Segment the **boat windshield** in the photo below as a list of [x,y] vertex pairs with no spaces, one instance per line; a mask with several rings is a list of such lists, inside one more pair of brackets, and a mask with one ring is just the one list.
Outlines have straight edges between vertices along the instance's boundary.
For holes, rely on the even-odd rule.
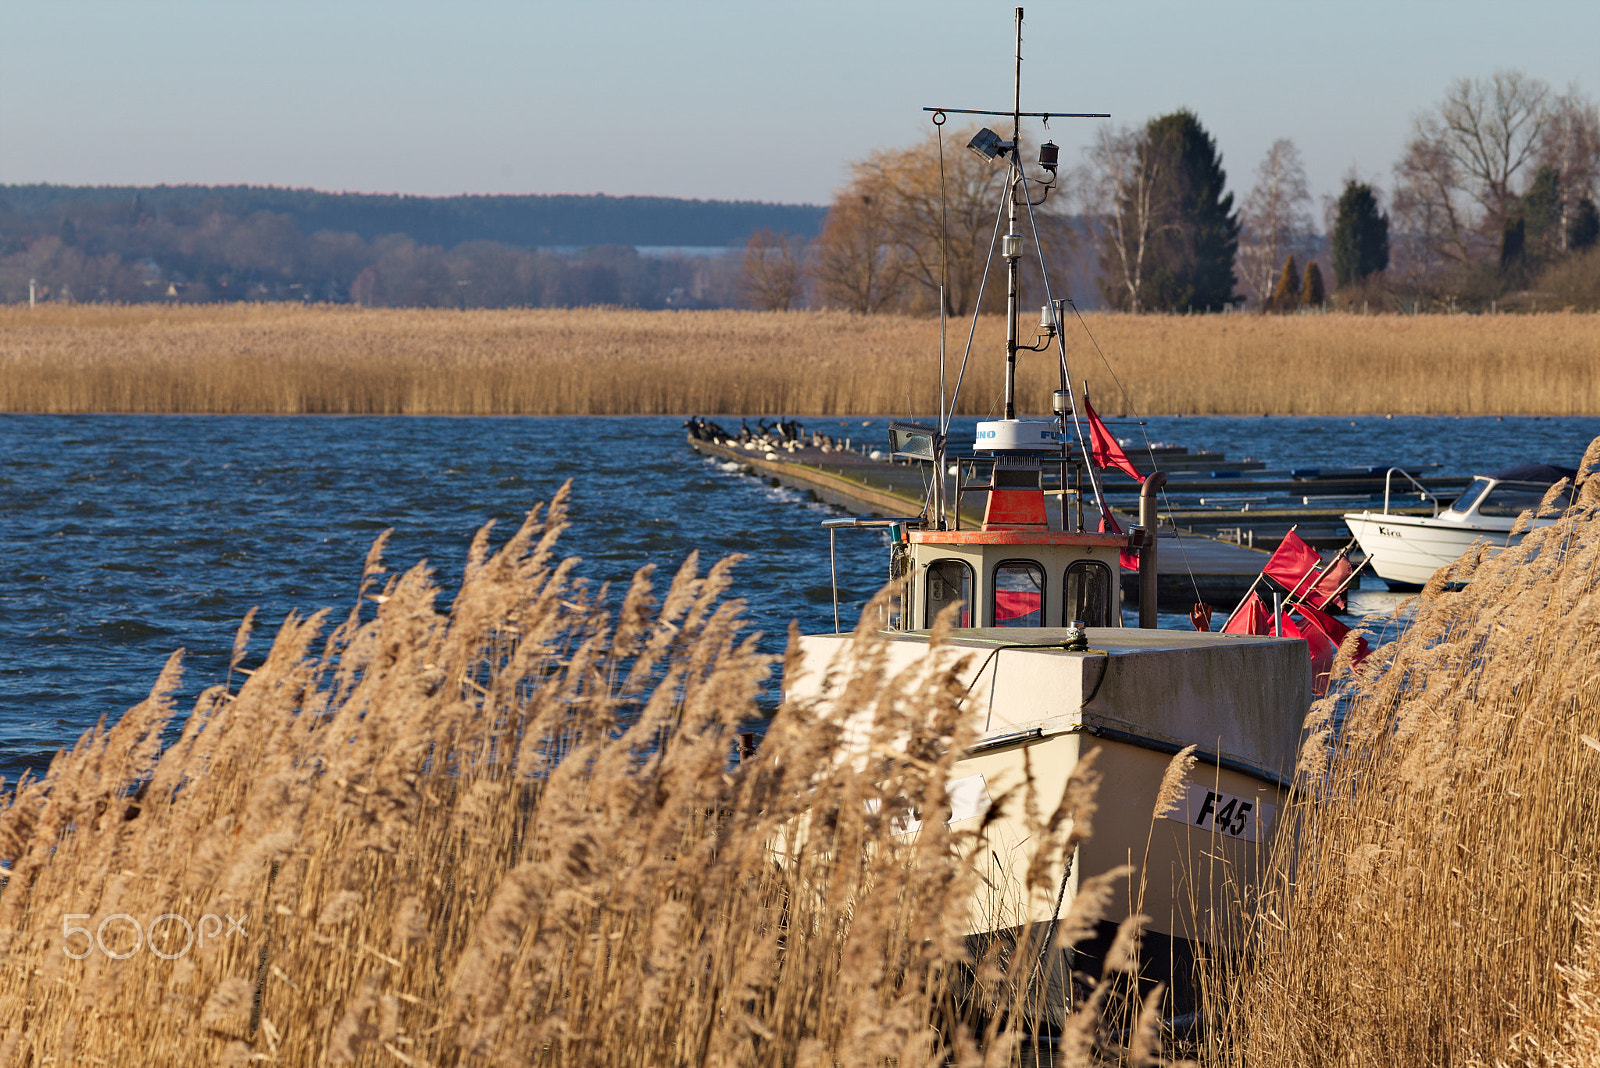
[[1463,514],[1469,512],[1488,487],[1490,483],[1488,479],[1476,476],[1464,492],[1449,506],[1449,510]]
[[[1511,482],[1500,482],[1493,488],[1479,505],[1478,512],[1482,516],[1515,517],[1529,509],[1537,509],[1550,487],[1536,484]],[[1551,504],[1558,510],[1563,510],[1571,503],[1571,488],[1569,488]]]

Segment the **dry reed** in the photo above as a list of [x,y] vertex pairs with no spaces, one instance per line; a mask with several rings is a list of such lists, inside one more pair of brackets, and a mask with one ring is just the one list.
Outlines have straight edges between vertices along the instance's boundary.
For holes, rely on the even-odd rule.
[[[657,312],[608,309],[475,311],[389,310],[288,305],[148,306],[0,307],[0,410],[19,412],[112,412],[418,414],[907,414],[938,409],[937,323],[931,319],[822,312]],[[1600,414],[1600,380],[1592,369],[1600,343],[1600,314],[1553,314],[1522,316],[1135,316],[1091,313],[1084,321],[1129,393],[1125,401],[1084,330],[1067,323],[1068,357],[1075,379],[1088,378],[1100,409],[1151,414]],[[998,317],[978,324],[975,357],[958,405],[964,415],[999,411],[1003,330]],[[1053,354],[1024,354],[1019,375],[1023,404],[1046,405],[1057,376]],[[967,329],[956,323],[951,330],[952,376]]]
[[[285,620],[263,661],[246,673],[250,619],[242,626],[233,661],[243,685],[208,689],[173,736],[176,654],[145,701],[57,756],[44,778],[15,786],[0,808],[0,854],[11,863],[0,903],[0,1065],[143,1063],[702,1065],[1008,1064],[1028,1051],[1016,1020],[1035,978],[1039,931],[1022,933],[1023,952],[969,959],[964,927],[979,836],[946,827],[944,784],[971,734],[953,671],[887,679],[880,636],[858,631],[856,666],[814,703],[784,705],[755,757],[735,759],[737,733],[771,664],[743,628],[726,560],[700,576],[691,558],[658,600],[645,568],[608,615],[606,591],[583,583],[554,554],[565,494],[493,552],[480,532],[448,616],[435,611],[438,590],[421,564],[379,585],[381,540],[369,558],[357,607],[326,632],[327,614]],[[1090,816],[1081,780],[1049,820],[1038,817],[1044,893]],[[1070,1024],[1063,1065],[1109,1054],[1094,1006],[1106,1000],[1109,978]],[[824,707],[872,708],[873,762],[840,759],[844,722]],[[908,804],[925,810],[919,835],[893,833]],[[1155,1049],[1150,1018],[1132,1041],[1147,1062]],[[1072,924],[1093,927],[1093,909],[1077,908]],[[185,945],[184,924],[210,939]]]
[[[1345,698],[1328,698],[1314,708],[1295,801],[1286,809],[1280,832],[1298,851],[1279,850],[1250,953],[1232,980],[1219,980],[1211,993],[1221,1021],[1213,1062],[1241,1066],[1347,1066],[1352,1064],[1592,1066],[1600,1062],[1600,940],[1593,913],[1600,900],[1600,702],[1600,475],[1587,474],[1571,511],[1496,557],[1481,544],[1428,584],[1402,637],[1376,653]],[[1600,453],[1599,439],[1586,457],[1586,471]]]

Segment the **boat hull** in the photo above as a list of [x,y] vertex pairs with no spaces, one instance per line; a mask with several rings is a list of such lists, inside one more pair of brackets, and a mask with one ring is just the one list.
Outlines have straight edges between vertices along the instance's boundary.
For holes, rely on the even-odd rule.
[[[1129,916],[1145,916],[1140,989],[1166,983],[1168,1016],[1191,1011],[1197,986],[1193,963],[1200,946],[1233,944],[1265,872],[1288,794],[1310,696],[1309,663],[1302,640],[1125,628],[1088,628],[1088,651],[1068,651],[1059,644],[1067,632],[1053,628],[973,628],[956,631],[948,643],[930,649],[927,632],[888,633],[879,668],[893,678],[906,672],[956,669],[963,682],[978,739],[954,765],[947,788],[952,829],[979,831],[984,838],[973,854],[980,878],[968,907],[967,928],[976,960],[998,941],[1000,953],[1023,952],[1044,963],[1035,1005],[1052,1026],[1063,1025],[1075,973],[1096,977],[1118,923]],[[1098,783],[1089,837],[1027,889],[1039,824],[1050,816],[1074,772],[1091,758]],[[800,638],[801,669],[786,681],[790,698],[830,704],[822,679],[847,676],[860,648],[849,635],[813,635]],[[1133,873],[1115,883],[1092,937],[1069,952],[1044,952],[1054,921],[1066,915],[1090,879],[1127,866]],[[1155,805],[1174,755],[1191,744],[1198,759],[1179,783],[1174,805],[1158,816]],[[844,712],[845,740],[840,756],[866,751],[873,742],[871,712],[857,707]],[[899,833],[919,833],[919,813]],[[1009,799],[998,813],[989,809],[1003,795]]]
[[[1216,937],[1237,893],[1255,885],[1294,766],[1310,694],[1309,664],[1302,640],[1118,628],[1088,629],[1089,651],[1065,652],[1058,643],[1065,632],[1055,628],[972,628],[932,651],[925,631],[886,636],[885,669],[891,674],[940,665],[961,665],[978,740],[956,764],[949,787],[953,828],[984,827],[987,847],[979,853],[983,888],[970,904],[970,931],[982,934],[1051,920],[1059,902],[1071,903],[1084,880],[1129,863],[1138,870],[1103,918],[1114,923],[1133,913],[1150,917],[1147,931],[1203,941]],[[1036,832],[1019,802],[1031,793],[1047,818],[1078,765],[1093,751],[1100,784],[1091,837],[1079,846],[1068,870],[1052,876],[1055,894],[1030,896],[1023,888]],[[845,634],[801,637],[802,669],[787,684],[790,698],[820,697],[821,681],[848,667],[854,640]],[[1172,756],[1192,743],[1198,759],[1183,783],[1175,809],[1158,818],[1153,810]],[[870,744],[870,712],[848,721],[846,749]],[[1011,790],[1011,801],[997,818],[987,817],[990,802]]]
[[1419,589],[1430,580],[1438,569],[1450,565],[1478,541],[1488,541],[1491,554],[1521,541],[1521,535],[1511,536],[1509,532],[1427,518],[1368,512],[1346,514],[1344,519],[1376,574],[1394,589]]
[[[1171,748],[1140,737],[1114,738],[1086,729],[1074,729],[994,751],[980,751],[956,764],[953,782],[980,776],[991,798],[1015,788],[1014,797],[1022,797],[1028,776],[1047,807],[1061,796],[1069,776],[1091,751],[1102,782],[1090,838],[1079,846],[1067,872],[1056,871],[1057,891],[1044,897],[1022,893],[1034,839],[1020,806],[1014,806],[985,830],[987,848],[980,855],[981,891],[972,904],[970,923],[974,932],[1007,930],[1029,924],[1050,924],[1075,897],[1086,879],[1131,863],[1136,871],[1116,894],[1104,919],[1113,925],[1130,915],[1148,916],[1146,931],[1192,942],[1230,941],[1233,933],[1225,929],[1235,914],[1240,889],[1258,885],[1274,825],[1286,799],[1284,785],[1211,762],[1197,764],[1188,774],[1178,807],[1163,816],[1155,816],[1156,800],[1172,757]],[[982,815],[951,822],[953,828],[977,827]],[[1225,819],[1216,816],[1231,804]]]

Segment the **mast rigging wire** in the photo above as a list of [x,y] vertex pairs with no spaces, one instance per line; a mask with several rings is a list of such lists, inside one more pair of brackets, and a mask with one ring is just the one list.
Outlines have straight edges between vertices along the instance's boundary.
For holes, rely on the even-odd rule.
[[946,383],[946,314],[948,286],[948,236],[947,189],[942,130],[946,117],[942,111],[938,111],[931,117],[937,132],[940,184],[941,233],[940,238],[941,263],[939,300],[940,304],[940,413],[941,431],[944,424],[947,392]]
[[992,264],[994,250],[997,243],[1005,208],[1005,198],[1002,197],[997,211],[994,231],[974,304],[972,321],[965,349],[948,410],[940,428],[941,434],[946,434],[957,402],[972,348],[976,327],[987,280]]
[[1041,271],[1041,278],[1055,330],[1061,375],[1065,383],[1074,429],[1096,499],[1103,513],[1109,508],[1094,468],[1092,453],[1085,439],[1067,364],[1059,312],[1052,295],[1032,201],[1025,172],[1021,166],[1017,165],[1024,202],[1028,209],[1028,216]]

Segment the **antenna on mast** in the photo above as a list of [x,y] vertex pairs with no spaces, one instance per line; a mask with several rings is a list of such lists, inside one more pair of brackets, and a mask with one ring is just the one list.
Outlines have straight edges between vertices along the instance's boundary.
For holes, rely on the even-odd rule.
[[[1051,141],[1040,146],[1038,165],[1048,176],[1034,181],[1045,192],[1036,203],[1027,196],[1027,177],[1020,160],[1021,118],[1039,118],[1047,122],[1052,118],[1110,118],[1109,113],[1025,112],[1021,111],[1022,34],[1024,7],[1015,7],[1015,51],[1012,107],[1005,111],[925,106],[924,111],[933,113],[934,125],[942,125],[947,113],[1012,118],[1012,140],[1004,140],[990,128],[982,127],[966,147],[990,163],[1005,156],[1007,169],[1004,209],[1008,231],[999,237],[1000,251],[1007,265],[1007,304],[1006,357],[1004,385],[1004,419],[998,423],[980,423],[979,434],[987,443],[980,448],[1015,454],[1033,452],[1058,450],[1064,442],[1064,422],[1058,415],[1053,422],[1060,430],[1048,433],[1040,429],[1041,420],[1017,420],[1015,379],[1020,289],[1020,263],[1023,239],[1018,229],[1019,197],[1027,198],[1028,208],[1044,203],[1057,177],[1060,149]],[[938,474],[933,495],[943,524],[943,480],[945,476],[945,435],[941,433],[934,445]],[[942,390],[940,429],[946,429],[957,399],[951,396],[947,413]],[[957,396],[971,348],[971,336],[956,385]],[[1070,386],[1064,373],[1061,385],[1070,402]],[[982,288],[980,284],[977,303],[981,305]],[[941,317],[944,310],[944,296],[941,292]],[[974,329],[979,308],[974,308]]]
[[[1025,186],[1020,157],[1021,117],[1052,118],[1110,118],[1108,113],[1021,112],[1020,100],[1024,8],[1015,7],[1015,39],[1013,105],[1008,111],[926,107],[924,111],[1012,118],[1014,134],[1009,142],[985,126],[968,143],[968,148],[989,162],[1005,156],[1008,167],[1006,197],[1007,232],[1000,238],[1000,251],[1007,264],[1007,309],[1006,362],[1004,386],[1004,419],[1016,419],[1015,382],[1016,354],[1018,350],[1018,328],[1020,265],[1023,238],[1018,229],[1018,199]],[[1039,165],[1050,177],[1035,182],[1048,193],[1056,177],[1059,154],[1058,146],[1048,142],[1040,147]]]

